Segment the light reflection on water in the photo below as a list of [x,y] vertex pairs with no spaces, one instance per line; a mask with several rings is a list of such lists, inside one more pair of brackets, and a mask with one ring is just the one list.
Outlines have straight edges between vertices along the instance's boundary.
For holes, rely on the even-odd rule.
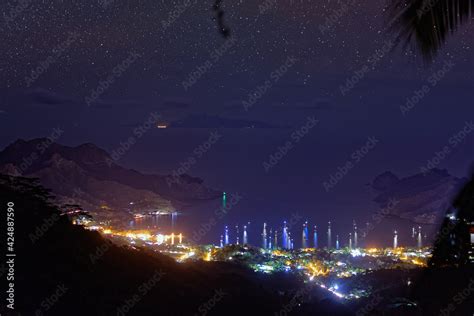
[[[185,240],[189,240],[195,231],[199,230],[202,225],[209,222],[209,218],[213,217],[214,212],[220,204],[220,201],[203,201],[191,205],[181,206],[175,219],[173,224],[171,215],[150,215],[140,218],[135,218],[128,222],[128,228],[132,230],[148,230],[163,234],[178,233],[182,233]],[[217,243],[221,232],[220,231],[226,221],[223,220],[211,228],[200,241],[204,243],[213,242]]]
[[142,218],[135,218],[129,222],[129,229],[140,230],[144,229],[151,230],[156,230],[165,231],[173,228],[171,217],[170,215],[149,215]]

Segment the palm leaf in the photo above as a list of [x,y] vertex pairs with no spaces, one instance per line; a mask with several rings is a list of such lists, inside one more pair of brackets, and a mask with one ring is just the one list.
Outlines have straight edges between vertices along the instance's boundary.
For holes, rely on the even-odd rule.
[[392,0],[388,11],[390,15],[390,29],[397,35],[397,39],[406,45],[415,44],[420,50],[424,58],[431,61],[446,41],[448,36],[456,31],[462,25],[471,20],[471,18],[474,8],[474,0]]

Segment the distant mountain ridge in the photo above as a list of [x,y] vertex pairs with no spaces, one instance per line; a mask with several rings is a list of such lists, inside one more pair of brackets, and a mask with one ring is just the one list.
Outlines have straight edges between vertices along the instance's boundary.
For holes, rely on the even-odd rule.
[[134,208],[140,207],[139,211],[156,210],[171,211],[179,204],[183,204],[215,199],[221,196],[221,192],[205,187],[202,179],[192,177],[188,175],[181,175],[178,182],[169,175],[143,174],[135,170],[125,168],[115,163],[107,152],[93,144],[87,143],[73,147],[63,145],[53,142],[46,138],[38,138],[27,141],[20,139],[9,145],[0,153],[0,173],[11,175],[39,178],[42,184],[53,192],[61,202],[73,202],[80,205],[89,210],[130,211]]
[[398,202],[395,207],[391,210],[390,214],[420,224],[438,224],[444,216],[453,199],[459,191],[463,184],[467,179],[458,178],[441,169],[433,169],[426,173],[419,173],[408,177],[400,178],[390,171],[385,172],[377,176],[370,185],[376,194],[374,201],[382,208],[386,207],[391,199]]

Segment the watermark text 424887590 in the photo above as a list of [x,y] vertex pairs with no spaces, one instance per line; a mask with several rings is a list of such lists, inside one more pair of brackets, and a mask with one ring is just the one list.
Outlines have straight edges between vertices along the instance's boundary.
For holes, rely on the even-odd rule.
[[6,291],[7,295],[6,299],[7,303],[7,308],[14,310],[15,300],[15,288],[14,284],[15,278],[15,237],[15,228],[14,224],[15,220],[14,202],[7,202],[7,219],[6,233],[7,237],[6,242],[6,266],[8,267],[8,271],[6,275],[7,283],[7,289]]

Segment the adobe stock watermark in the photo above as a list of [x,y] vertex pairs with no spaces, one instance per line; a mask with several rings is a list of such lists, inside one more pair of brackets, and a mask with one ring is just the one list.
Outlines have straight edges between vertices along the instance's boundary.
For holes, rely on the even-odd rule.
[[440,0],[430,0],[426,1],[423,1],[422,3],[422,7],[416,10],[417,14],[417,15],[419,19],[425,15],[427,13],[432,11],[432,10],[438,2]]
[[390,198],[388,201],[387,205],[383,208],[380,209],[372,214],[371,221],[364,227],[358,230],[361,234],[360,241],[361,241],[368,236],[369,232],[373,231],[377,225],[381,223],[383,219],[387,217],[395,208],[400,202],[401,201],[395,198]]
[[365,144],[351,154],[350,159],[345,162],[342,166],[337,167],[337,171],[329,176],[328,180],[323,182],[323,186],[326,192],[328,192],[334,188],[363,158],[376,147],[379,141],[376,137],[372,136],[367,139]]
[[6,259],[5,264],[8,265],[7,274],[6,276],[7,286],[6,294],[7,308],[13,310],[15,309],[15,278],[16,274],[15,265],[16,256],[15,239],[15,206],[14,202],[10,201],[6,203],[7,210],[6,213],[6,228],[5,232],[6,234],[5,255]]
[[33,0],[18,0],[16,6],[10,8],[8,14],[4,13],[3,14],[4,21],[6,26],[10,29],[12,28],[12,24],[24,11],[30,7],[33,2]]
[[310,283],[310,284],[302,288],[298,289],[292,297],[290,301],[282,307],[279,311],[274,313],[274,316],[286,316],[290,314],[291,316],[291,312],[303,303],[309,299],[309,295],[316,285],[316,283]]
[[[85,194],[86,193],[79,188],[77,187],[75,188],[74,189],[72,195],[65,198],[64,202],[66,204],[72,205],[77,204],[79,198]],[[62,178],[66,180],[68,180],[63,176]]]
[[461,130],[457,132],[448,139],[448,144],[442,147],[441,150],[437,151],[432,158],[428,159],[426,165],[419,167],[423,175],[427,175],[432,169],[436,168],[452,153],[454,149],[466,139],[474,130],[474,121],[466,122]]
[[173,184],[179,184],[181,180],[181,176],[187,173],[198,161],[200,159],[223,137],[217,130],[212,132],[211,132],[207,140],[195,148],[192,153],[188,158],[181,162],[179,167],[172,171],[171,175],[166,178],[166,181],[169,187]]
[[257,103],[268,91],[275,84],[295,65],[298,60],[294,57],[288,57],[286,61],[274,71],[270,73],[270,78],[264,81],[261,85],[257,86],[256,90],[248,94],[247,100],[242,101],[242,105],[245,111],[247,111]]
[[40,306],[40,307],[35,310],[34,315],[37,316],[48,315],[51,313],[50,311],[53,307],[60,299],[62,297],[66,294],[69,289],[63,284],[59,284],[56,288],[53,294],[41,301]]
[[350,0],[348,1],[339,1],[340,5],[339,7],[334,9],[331,13],[327,15],[325,19],[324,24],[320,25],[319,27],[320,33],[324,35],[329,29],[338,23],[340,19],[346,15],[349,11],[353,9],[353,6],[359,2],[355,0]]
[[188,75],[186,80],[181,83],[185,91],[191,88],[201,78],[210,70],[214,67],[214,66],[222,57],[228,51],[234,46],[237,41],[237,37],[231,37],[230,39],[225,41],[220,47],[212,51],[208,60],[207,60],[202,64],[198,66]]
[[28,235],[32,244],[35,244],[40,238],[44,236],[51,227],[53,227],[56,222],[60,219],[60,215],[59,215],[55,213],[50,216],[44,219],[43,219],[42,223],[38,226],[37,225],[34,232],[33,232]]
[[[284,244],[284,232],[286,231],[288,235],[286,236],[294,242],[294,238],[295,237],[291,238],[291,231],[298,223],[298,227],[301,222],[302,222],[303,218],[301,214],[297,212],[293,212],[290,217],[288,221],[284,221],[286,229],[275,229],[273,232],[273,236],[269,235],[269,237],[274,238],[272,237],[277,236],[277,241],[281,240],[281,248],[284,249],[290,249],[291,247],[288,239],[287,244]],[[274,246],[278,248],[276,243]]]
[[107,9],[111,4],[115,2],[115,0],[98,0],[98,3],[102,8]]
[[154,127],[161,117],[160,113],[152,112],[143,123],[135,127],[132,132],[131,136],[124,140],[119,142],[119,146],[112,150],[110,157],[106,159],[106,164],[110,167],[128,152],[138,141],[141,138],[145,135],[147,131]]
[[[303,217],[302,215],[297,212],[293,212],[295,213],[292,213],[289,220],[286,224],[286,227],[288,232],[297,224],[302,221]],[[281,236],[283,235],[283,231],[281,229],[280,232],[278,235]]]
[[25,77],[25,82],[27,87],[29,87],[43,74],[48,70],[50,66],[54,64],[64,53],[79,37],[79,32],[70,32],[68,38],[63,42],[54,48],[53,48],[52,52],[53,54],[48,57],[43,61],[40,62],[36,68],[32,69],[30,75],[27,77]]
[[160,269],[159,271],[155,271],[153,275],[147,281],[142,283],[137,289],[136,293],[129,298],[125,300],[123,304],[117,308],[116,313],[117,316],[124,316],[138,304],[157,284],[157,283],[167,274]]
[[413,95],[407,98],[405,104],[400,105],[401,114],[405,116],[408,113],[431,91],[431,87],[435,87],[452,69],[456,64],[452,61],[445,61],[442,67],[427,78],[427,83],[421,86],[421,88],[414,91]]
[[368,58],[368,62],[359,69],[355,71],[351,77],[347,78],[344,85],[340,85],[339,88],[341,95],[344,96],[349,92],[371,71],[375,69],[378,64],[386,55],[392,48],[395,44],[395,42],[391,40],[387,40],[389,41],[384,42],[383,46],[379,49],[378,49]]
[[45,140],[41,142],[36,145],[36,150],[32,152],[27,156],[22,158],[22,159],[18,166],[17,170],[21,176],[22,174],[28,170],[39,157],[55,142],[63,135],[64,131],[59,127],[55,127],[49,136],[47,136]]
[[308,117],[305,123],[300,127],[291,133],[290,139],[285,142],[282,146],[279,146],[277,150],[268,157],[268,160],[263,162],[263,166],[264,170],[268,173],[270,169],[277,165],[288,153],[297,144],[320,122],[314,117]]
[[142,57],[142,55],[135,52],[131,52],[128,57],[119,64],[112,69],[112,73],[104,80],[99,81],[98,85],[95,89],[91,90],[90,95],[85,97],[85,101],[88,107],[89,106],[99,99],[101,95],[127,71],[131,65],[135,63],[138,58]]
[[259,14],[264,14],[276,6],[277,2],[277,0],[265,0],[263,3],[259,4],[258,8],[259,10]]
[[472,294],[474,291],[474,279],[470,278],[469,283],[464,289],[460,291],[454,296],[452,300],[453,302],[449,303],[445,308],[440,311],[440,315],[443,316],[448,316],[456,310],[457,306],[463,303],[466,299],[470,298]]
[[364,306],[359,309],[358,309],[355,315],[358,316],[363,316],[372,314],[377,306],[381,303],[383,299],[379,292]]
[[92,265],[96,264],[114,245],[114,243],[110,240],[106,238],[105,238],[103,243],[101,245],[97,246],[94,253],[89,254],[89,258]]
[[168,16],[166,20],[161,20],[162,29],[165,31],[180,18],[183,13],[193,5],[197,3],[197,0],[185,0],[178,4],[168,13]]
[[217,289],[212,297],[207,301],[201,304],[198,308],[198,313],[195,314],[195,316],[198,315],[204,316],[208,314],[223,298],[223,297],[227,295],[222,289]]
[[436,233],[435,238],[433,242],[434,247],[435,246],[440,242],[447,236],[449,235],[456,226],[456,222],[450,220],[446,226],[444,224],[441,230]]
[[208,221],[200,224],[199,229],[193,231],[191,239],[192,243],[199,243],[201,239],[210,232],[212,228],[216,226],[218,222],[222,219],[242,200],[242,196],[238,193],[231,193],[229,198],[225,206],[220,207],[215,210],[213,215],[209,217]]

